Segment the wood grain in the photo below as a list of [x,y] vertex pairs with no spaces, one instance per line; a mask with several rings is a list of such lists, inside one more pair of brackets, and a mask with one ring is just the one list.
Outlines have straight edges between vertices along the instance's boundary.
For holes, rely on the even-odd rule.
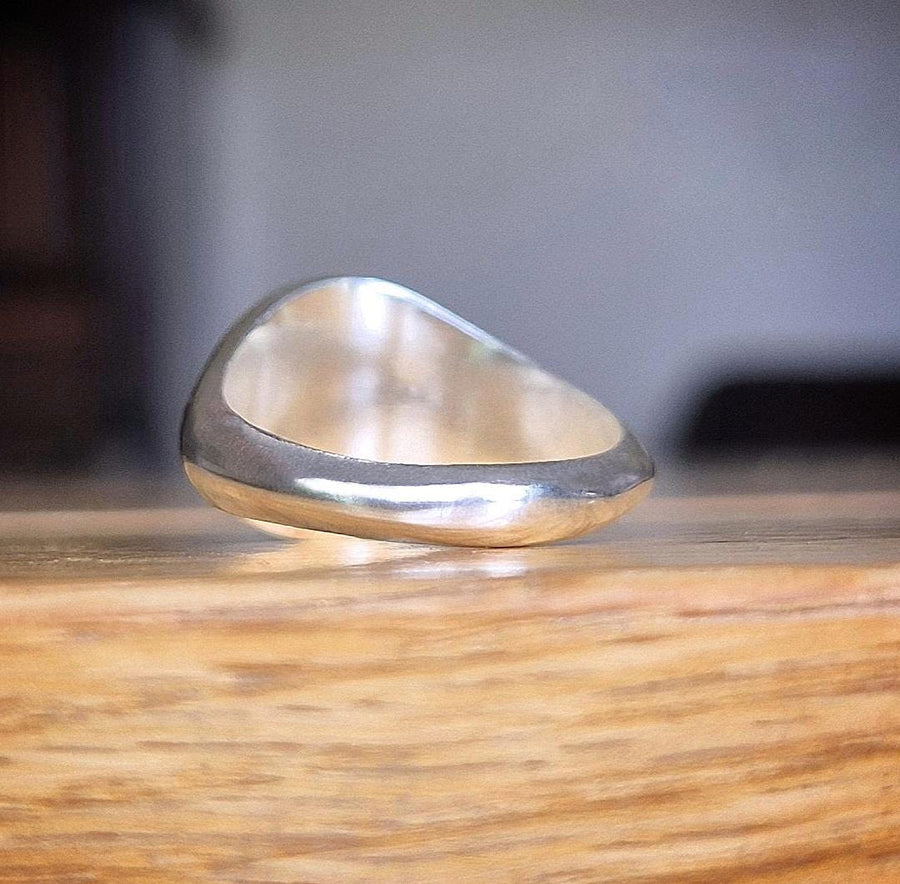
[[683,882],[900,882],[900,494],[652,500],[618,526],[580,543],[519,550],[438,549],[314,535],[294,545],[278,542],[210,509],[0,515],[0,881],[59,882]]

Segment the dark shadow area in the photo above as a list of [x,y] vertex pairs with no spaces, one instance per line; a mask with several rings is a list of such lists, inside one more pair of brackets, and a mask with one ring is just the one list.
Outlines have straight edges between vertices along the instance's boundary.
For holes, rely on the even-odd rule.
[[[135,22],[139,15],[196,52],[210,39],[209,9],[203,4],[171,0],[83,3],[48,1],[6,4],[0,14],[0,333],[0,469],[10,475],[70,472],[95,468],[98,460],[131,461],[151,468],[160,461],[151,434],[150,355],[154,343],[151,254],[154,248],[148,220],[147,167],[153,147],[140,142],[147,72],[136,49]],[[170,122],[183,155],[189,148],[174,116]]]
[[831,453],[838,450],[900,451],[900,371],[828,377],[813,377],[802,372],[771,373],[760,370],[757,374],[729,378],[713,385],[696,399],[680,441],[680,453],[689,458],[757,457],[777,453]]

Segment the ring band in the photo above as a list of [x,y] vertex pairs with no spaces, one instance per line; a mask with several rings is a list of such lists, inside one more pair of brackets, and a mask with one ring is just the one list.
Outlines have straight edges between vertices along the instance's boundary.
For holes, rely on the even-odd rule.
[[654,471],[651,459],[630,432],[604,406],[452,313],[408,288],[374,278],[341,277],[316,281],[280,292],[255,307],[231,328],[212,355],[187,405],[181,431],[181,454],[190,483],[213,505],[282,534],[296,528],[323,530],[369,538],[471,546],[519,546],[562,539],[591,531],[622,515],[649,492]]

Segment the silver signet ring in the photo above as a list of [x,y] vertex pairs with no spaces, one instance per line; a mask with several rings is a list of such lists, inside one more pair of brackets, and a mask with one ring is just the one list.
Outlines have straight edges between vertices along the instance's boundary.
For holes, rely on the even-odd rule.
[[282,535],[300,527],[378,539],[472,546],[521,546],[566,538],[592,531],[625,513],[649,492],[654,471],[651,459],[630,432],[601,404],[472,325],[414,291],[378,278],[342,277],[321,280],[283,291],[257,305],[231,328],[212,355],[186,407],[181,434],[181,452],[189,481],[213,505]]

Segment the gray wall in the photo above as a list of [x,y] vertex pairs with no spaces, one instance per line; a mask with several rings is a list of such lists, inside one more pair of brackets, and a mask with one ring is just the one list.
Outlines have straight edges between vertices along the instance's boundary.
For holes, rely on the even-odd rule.
[[728,363],[877,364],[897,355],[900,334],[897,283],[900,266],[900,74],[897,3],[777,2],[374,2],[222,3],[223,46],[202,68],[205,96],[197,110],[204,223],[191,229],[190,267],[159,290],[161,351],[157,388],[160,437],[170,440],[194,374],[219,333],[253,300],[287,281],[341,272],[381,275],[418,288],[599,397],[659,450],[665,447],[685,398]]

